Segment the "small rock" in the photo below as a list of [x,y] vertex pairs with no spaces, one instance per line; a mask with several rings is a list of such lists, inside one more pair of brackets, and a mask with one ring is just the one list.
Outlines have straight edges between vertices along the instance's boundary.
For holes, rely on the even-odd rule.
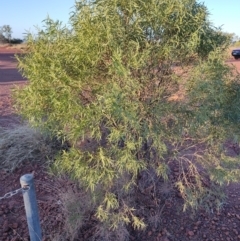
[[188,235],[190,236],[194,236],[194,232],[192,231],[188,231]]
[[3,227],[2,228],[4,233],[8,232],[10,228],[8,225],[3,225]]
[[238,231],[235,229],[233,229],[233,232],[237,235],[238,235]]
[[196,221],[196,226],[198,226],[203,222],[199,221],[197,223]]
[[166,237],[165,237],[161,240],[164,241],[168,241],[170,240]]
[[135,239],[135,237],[131,235],[130,238],[131,241],[134,241]]
[[240,215],[236,214],[236,216],[240,221]]
[[182,194],[179,192],[177,192],[176,195],[178,198],[182,198]]
[[135,236],[134,238],[131,234],[130,238],[131,240],[135,240]]
[[151,236],[152,235],[152,231],[149,231],[148,234],[148,236]]
[[13,223],[12,227],[13,229],[17,229],[18,227],[18,223]]

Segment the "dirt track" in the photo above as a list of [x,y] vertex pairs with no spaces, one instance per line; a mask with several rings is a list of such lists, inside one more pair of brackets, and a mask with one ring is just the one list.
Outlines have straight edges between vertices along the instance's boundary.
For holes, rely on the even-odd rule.
[[17,62],[15,58],[13,53],[0,53],[0,84],[12,84],[21,82],[26,80],[21,76],[21,75],[16,68]]
[[11,95],[11,89],[16,85],[22,85],[26,83],[27,81],[21,75],[18,71],[16,67],[17,66],[17,62],[15,58],[13,53],[4,49],[4,50],[0,49],[0,126],[7,126],[17,121],[18,119],[14,113],[13,114]]

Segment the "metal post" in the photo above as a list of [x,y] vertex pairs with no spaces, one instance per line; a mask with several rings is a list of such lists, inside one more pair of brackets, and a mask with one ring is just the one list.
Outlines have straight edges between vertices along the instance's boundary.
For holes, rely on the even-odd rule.
[[41,229],[40,224],[39,218],[38,209],[36,198],[36,194],[34,184],[33,175],[31,174],[26,174],[22,176],[21,175],[20,181],[21,187],[24,188],[30,188],[26,191],[23,191],[23,196],[25,208],[27,219],[28,227],[31,241],[41,241],[42,239]]

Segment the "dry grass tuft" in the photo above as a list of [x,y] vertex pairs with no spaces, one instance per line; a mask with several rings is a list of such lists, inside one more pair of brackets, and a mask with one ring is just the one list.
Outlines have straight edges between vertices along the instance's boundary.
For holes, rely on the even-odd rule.
[[68,190],[59,194],[59,197],[61,201],[62,206],[62,210],[64,214],[65,218],[65,226],[64,230],[65,230],[67,234],[66,235],[69,240],[75,240],[78,236],[81,229],[89,220],[92,212],[93,212],[95,207],[92,202],[90,197],[86,192],[78,190],[74,190],[70,188],[68,188]]
[[48,136],[42,134],[35,129],[33,129],[26,125],[17,125],[12,128],[8,129],[6,128],[0,127],[0,168],[9,171],[13,171],[17,167],[21,165],[26,161],[35,162],[40,162],[45,161],[49,158],[50,160],[55,155],[57,150],[56,146],[53,142]]
[[73,181],[70,185],[60,188],[61,189],[58,193],[58,198],[61,204],[61,212],[63,215],[63,221],[64,225],[61,233],[54,236],[51,240],[67,240],[72,241],[76,240],[80,237],[84,236],[84,240],[89,241],[110,241],[114,240],[123,241],[128,241],[130,236],[126,225],[119,225],[117,229],[109,229],[109,226],[103,223],[99,222],[95,216],[96,208],[98,205],[98,200],[97,195],[94,199],[91,194],[80,187],[78,182]]
[[115,240],[120,241],[129,241],[130,239],[130,235],[127,229],[126,225],[119,225],[117,229],[113,230],[111,230],[107,227],[106,227],[102,224],[98,224],[95,228],[95,232],[93,236],[92,240],[97,241],[111,241]]

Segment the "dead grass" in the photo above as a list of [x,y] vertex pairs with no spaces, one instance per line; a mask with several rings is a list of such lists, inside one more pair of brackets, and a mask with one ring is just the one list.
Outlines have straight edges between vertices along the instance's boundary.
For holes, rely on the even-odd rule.
[[[98,221],[94,214],[96,211],[96,202],[93,201],[93,198],[90,193],[85,191],[84,189],[80,187],[78,182],[71,181],[70,185],[60,187],[57,193],[58,198],[61,209],[59,210],[59,214],[61,214],[63,219],[63,227],[61,233],[54,234],[51,238],[51,240],[58,241],[68,240],[71,241],[78,240],[79,236],[84,235],[84,240],[99,241],[111,241],[115,240],[120,241],[129,241],[129,237],[130,235],[126,226],[127,225],[120,225],[115,229],[110,229],[108,225]],[[65,179],[69,181],[69,177],[62,177],[65,181]]]
[[50,140],[47,136],[43,135],[37,130],[33,129],[26,125],[17,125],[12,128],[8,129],[6,128],[0,127],[0,169],[4,169],[8,171],[13,171],[17,167],[18,167],[27,161],[32,162],[40,162],[45,161],[49,158],[53,158],[54,154],[56,151],[52,144],[51,144]]
[[130,239],[130,235],[125,225],[119,225],[117,229],[113,230],[109,230],[109,228],[104,226],[105,225],[101,223],[98,225],[96,225],[95,232],[92,239],[95,241],[114,241],[112,240],[121,241],[129,241]]
[[65,225],[64,230],[66,230],[68,240],[73,240],[78,237],[79,232],[83,226],[87,221],[90,217],[90,213],[93,212],[94,208],[95,208],[88,193],[84,192],[83,190],[81,191],[77,191],[70,188],[65,192],[61,192],[59,195],[60,201],[61,199],[62,208],[65,218]]

